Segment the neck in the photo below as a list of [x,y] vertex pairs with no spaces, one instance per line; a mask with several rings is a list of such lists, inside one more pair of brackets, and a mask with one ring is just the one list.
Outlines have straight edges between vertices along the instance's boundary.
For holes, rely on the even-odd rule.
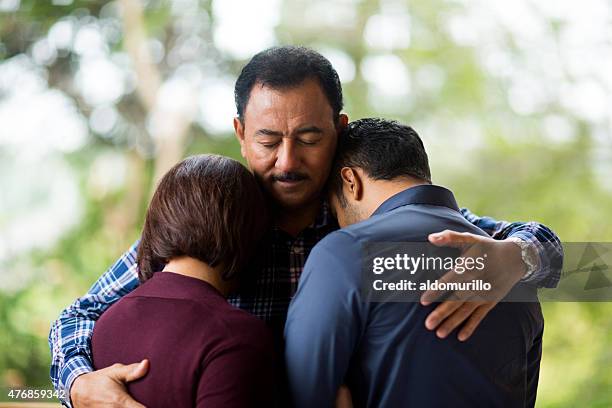
[[369,190],[363,196],[368,198],[365,203],[365,212],[368,219],[381,204],[394,195],[414,186],[429,184],[425,182],[417,179],[407,177],[396,180],[384,180],[370,181],[365,189]]
[[316,201],[298,209],[278,208],[279,212],[274,221],[279,228],[293,236],[296,236],[303,230],[314,222],[319,211],[320,211],[321,201]]
[[207,282],[225,296],[226,296],[230,293],[231,287],[230,282],[222,279],[221,274],[222,270],[220,266],[212,267],[206,263],[194,258],[185,256],[173,258],[166,264],[162,272],[171,272],[198,279]]

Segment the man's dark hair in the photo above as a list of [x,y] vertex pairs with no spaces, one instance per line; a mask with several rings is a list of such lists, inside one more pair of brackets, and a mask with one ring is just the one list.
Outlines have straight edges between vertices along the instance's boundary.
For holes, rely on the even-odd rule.
[[361,168],[367,176],[375,180],[390,180],[408,176],[431,184],[431,178],[427,154],[419,136],[412,128],[394,121],[375,118],[366,118],[351,122],[340,135],[334,160],[328,183],[328,187],[332,193],[336,194],[341,204],[346,206],[346,200],[342,191],[342,181],[340,170],[344,167],[352,167]]
[[255,55],[243,68],[236,82],[234,94],[238,117],[244,124],[244,114],[252,88],[257,84],[263,85],[275,89],[285,89],[298,86],[308,79],[317,79],[332,108],[334,121],[337,120],[343,107],[343,100],[341,84],[337,73],[329,61],[319,53],[309,48],[298,46],[280,46],[267,49]]
[[223,265],[222,279],[229,279],[241,271],[254,251],[254,247],[265,231],[267,218],[264,199],[254,176],[240,163],[230,158],[214,155],[196,155],[188,158],[176,165],[163,177],[154,194],[148,209],[137,254],[140,282],[146,281],[156,272],[161,271],[166,263],[172,258],[183,256],[195,258],[213,267]]

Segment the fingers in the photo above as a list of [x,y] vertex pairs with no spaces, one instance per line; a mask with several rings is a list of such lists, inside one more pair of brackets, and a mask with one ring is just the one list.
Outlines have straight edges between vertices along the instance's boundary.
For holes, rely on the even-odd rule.
[[446,338],[447,336],[467,319],[470,317],[479,304],[474,302],[465,302],[447,318],[436,331],[436,335],[440,338]]
[[465,322],[458,335],[459,341],[466,341],[474,332],[479,325],[489,312],[496,304],[496,302],[454,302],[448,301],[439,305],[427,318],[425,324],[427,329],[434,331],[437,327],[436,334],[439,338],[445,338],[455,329]]
[[441,322],[453,313],[457,309],[462,306],[463,302],[451,301],[446,301],[437,306],[428,316],[425,321],[425,325],[428,330],[432,330],[436,329]]
[[109,374],[112,378],[116,380],[124,383],[133,381],[142,377],[148,372],[149,364],[148,360],[145,359],[138,363],[130,364],[131,365],[116,364],[111,367],[111,371]]
[[[438,290],[430,289],[422,293],[420,300],[420,303],[424,306],[428,305],[435,301],[439,301],[445,293],[450,293],[446,290]],[[444,284],[452,282],[461,282],[467,279],[461,275],[457,274],[455,271],[451,270],[438,279],[438,284]],[[468,294],[457,292],[452,292],[447,300],[460,300],[461,298],[465,298]]]
[[489,302],[478,307],[471,315],[466,323],[461,330],[458,335],[458,341],[466,341],[473,334],[475,330],[486,316],[490,310],[497,304],[493,302]]
[[149,367],[149,362],[146,358],[139,363],[130,365],[130,366],[134,366],[130,372],[128,374],[126,378],[126,382],[130,382],[145,376],[148,371]]
[[477,241],[474,237],[476,237],[475,235],[468,233],[460,233],[455,231],[449,230],[443,230],[445,231],[430,234],[428,237],[429,242],[436,246],[451,247],[455,248],[462,249]]
[[[420,300],[420,302],[423,306],[427,306],[433,302],[439,300],[443,295],[447,291],[443,291],[430,289],[422,293]],[[450,271],[445,274],[440,278],[438,280],[439,283],[446,283],[452,280],[454,272]]]
[[335,408],[351,408],[353,407],[351,394],[349,389],[346,385],[342,385],[339,389],[336,398],[336,403]]

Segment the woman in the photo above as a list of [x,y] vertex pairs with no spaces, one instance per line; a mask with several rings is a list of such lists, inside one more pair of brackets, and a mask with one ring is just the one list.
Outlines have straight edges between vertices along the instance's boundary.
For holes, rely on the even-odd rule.
[[238,162],[222,156],[202,155],[189,158],[173,167],[162,179],[149,206],[138,251],[138,263],[141,285],[110,308],[96,324],[92,341],[93,361],[96,370],[119,362],[127,364],[147,358],[151,365],[145,377],[128,385],[129,392],[136,400],[149,407],[252,407],[273,405],[273,363],[272,340],[263,322],[251,315],[229,305],[225,298],[248,269],[249,259],[266,228],[264,200],[252,174]]

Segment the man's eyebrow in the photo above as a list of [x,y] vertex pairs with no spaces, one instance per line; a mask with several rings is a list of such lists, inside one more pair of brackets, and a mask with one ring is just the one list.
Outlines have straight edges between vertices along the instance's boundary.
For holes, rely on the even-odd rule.
[[260,129],[256,131],[255,136],[283,136],[283,133],[279,131],[276,131],[263,128],[265,129]]
[[298,129],[295,133],[297,134],[314,133],[322,134],[324,133],[323,130],[316,126],[309,126]]
[[[322,134],[324,133],[322,129],[318,127],[313,125],[314,126],[308,126],[297,129],[294,133],[297,135],[300,135],[310,133]],[[283,136],[282,132],[264,128],[263,128],[256,131],[255,136]]]

